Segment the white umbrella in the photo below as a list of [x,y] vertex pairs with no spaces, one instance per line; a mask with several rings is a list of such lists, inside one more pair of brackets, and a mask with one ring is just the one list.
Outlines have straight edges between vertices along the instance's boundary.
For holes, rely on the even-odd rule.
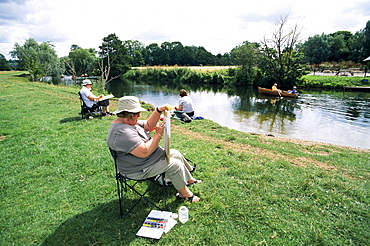
[[370,56],[368,57],[362,61],[370,61]]

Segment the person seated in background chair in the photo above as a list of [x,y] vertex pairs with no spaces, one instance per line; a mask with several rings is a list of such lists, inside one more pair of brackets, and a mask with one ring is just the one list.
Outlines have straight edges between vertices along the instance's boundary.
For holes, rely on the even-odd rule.
[[[156,176],[165,172],[165,178],[170,180],[178,192],[176,196],[181,199],[185,199],[191,202],[197,202],[201,199],[194,195],[187,186],[192,184],[201,183],[201,180],[197,180],[191,176],[192,167],[178,150],[170,149],[170,163],[168,163],[164,149],[158,145],[163,134],[164,130],[164,123],[158,124],[162,112],[167,109],[166,105],[157,107],[147,120],[138,120],[141,111],[147,111],[141,105],[137,97],[131,96],[124,96],[118,100],[118,108],[114,113],[118,118],[113,121],[106,141],[108,146],[117,153],[116,159],[118,171],[123,175],[131,179],[144,179]],[[156,129],[155,134],[151,137],[148,130]]]
[[109,103],[109,99],[101,101],[97,101],[102,98],[103,98],[104,95],[96,96],[91,92],[92,83],[89,79],[85,79],[84,81],[83,79],[83,85],[80,91],[81,98],[84,102],[86,106],[87,107],[93,110],[98,107],[102,106],[102,112],[103,116],[110,115],[109,108],[108,109]]

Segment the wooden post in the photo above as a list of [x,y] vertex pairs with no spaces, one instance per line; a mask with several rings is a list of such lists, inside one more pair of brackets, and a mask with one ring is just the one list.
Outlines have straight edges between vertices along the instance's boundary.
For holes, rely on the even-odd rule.
[[166,155],[167,161],[169,164],[170,162],[170,123],[171,115],[169,110],[165,110],[164,113],[165,128],[164,131],[164,147]]

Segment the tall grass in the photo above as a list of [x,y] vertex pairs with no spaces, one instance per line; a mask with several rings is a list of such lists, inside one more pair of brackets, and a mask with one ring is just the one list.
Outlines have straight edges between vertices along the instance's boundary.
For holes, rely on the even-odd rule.
[[[202,199],[200,203],[187,203],[176,199],[174,187],[168,187],[168,211],[176,212],[184,203],[190,210],[190,220],[185,224],[179,223],[159,240],[148,239],[135,236],[145,217],[152,208],[143,202],[122,220],[119,215],[113,164],[104,140],[113,117],[96,117],[92,120],[82,120],[79,114],[78,88],[28,82],[23,78],[7,75],[0,75],[0,158],[1,186],[0,219],[0,245],[233,245],[367,245],[370,240],[369,225],[370,221],[369,204],[370,156],[368,151],[306,142],[281,141],[272,137],[252,135],[225,128],[209,120],[196,120],[188,124],[172,121],[171,139],[172,147],[179,150],[199,167],[193,175],[204,182],[190,187]],[[160,199],[160,188],[149,194],[153,200]],[[117,100],[111,100],[112,112],[116,107]],[[129,193],[129,201],[135,198]]]

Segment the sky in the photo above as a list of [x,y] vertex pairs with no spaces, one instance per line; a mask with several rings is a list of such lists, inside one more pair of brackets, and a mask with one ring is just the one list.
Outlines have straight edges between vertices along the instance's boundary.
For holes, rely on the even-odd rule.
[[308,1],[286,0],[227,0],[223,1],[209,0],[189,0],[185,1],[167,0],[142,0],[138,1],[114,0],[0,0],[0,51],[7,59],[11,58],[9,52],[14,49],[15,42],[22,45],[28,38],[32,38],[39,42],[51,41],[59,57],[68,56],[71,45],[77,45],[83,48],[94,48],[98,50],[103,38],[114,32],[120,40],[137,40],[146,45],[154,43],[172,42],[179,41],[185,46],[201,46],[214,55],[227,53],[245,41],[254,42],[260,42],[264,37],[270,38],[275,28],[276,21],[288,14],[288,22],[287,27],[297,25],[301,30],[302,42],[315,35],[324,33],[329,34],[338,31],[349,31],[354,33],[365,28],[366,24],[370,19],[370,0],[312,0]]

